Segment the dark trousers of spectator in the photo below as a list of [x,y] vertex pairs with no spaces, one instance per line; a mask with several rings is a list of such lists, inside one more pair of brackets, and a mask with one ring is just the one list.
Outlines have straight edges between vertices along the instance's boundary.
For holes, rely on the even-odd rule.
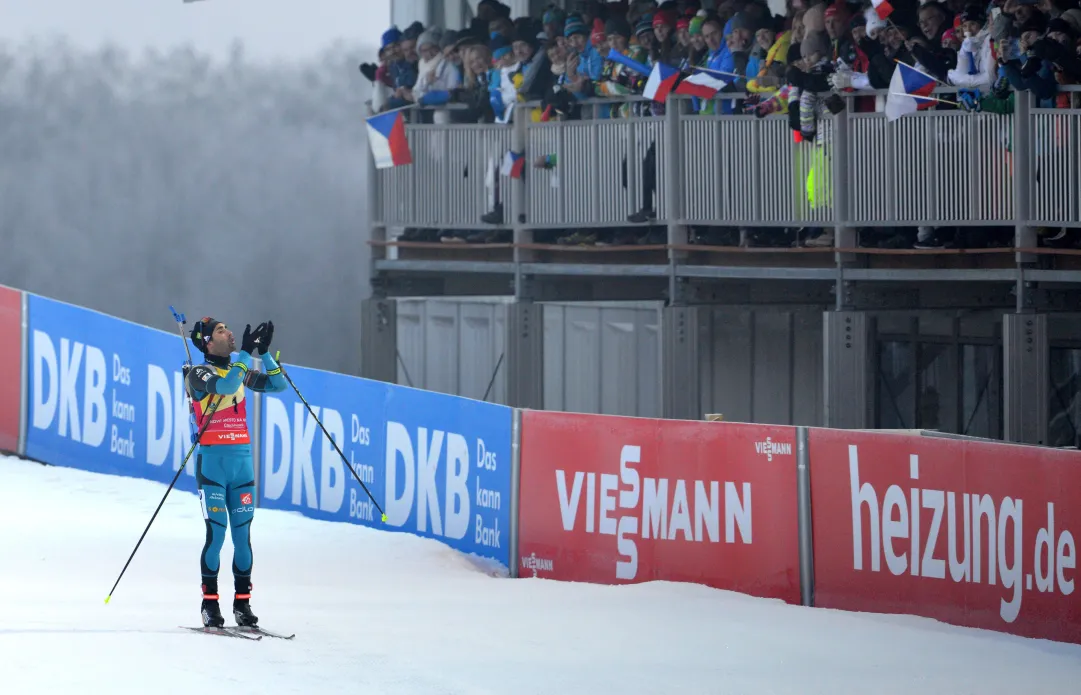
[[[628,221],[635,223],[644,223],[656,218],[656,212],[654,204],[657,177],[656,166],[656,144],[654,140],[650,145],[643,160],[642,169],[642,189],[643,201],[642,208],[628,217]],[[627,159],[623,161],[623,179],[624,187],[627,187],[628,180]]]

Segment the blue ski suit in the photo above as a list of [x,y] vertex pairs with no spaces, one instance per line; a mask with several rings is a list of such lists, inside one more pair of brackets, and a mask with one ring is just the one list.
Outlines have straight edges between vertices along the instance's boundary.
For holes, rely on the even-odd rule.
[[252,568],[250,529],[255,507],[255,479],[246,408],[245,387],[255,392],[281,392],[288,386],[277,363],[269,353],[261,356],[267,373],[250,372],[252,355],[242,350],[236,361],[230,364],[228,359],[207,354],[205,363],[196,366],[189,371],[186,382],[195,407],[197,426],[201,430],[209,414],[211,420],[199,440],[199,452],[196,463],[196,476],[201,506],[206,528],[206,538],[200,561],[203,585],[217,587],[217,579],[227,523],[231,529],[234,552],[232,571],[237,585],[249,587]]

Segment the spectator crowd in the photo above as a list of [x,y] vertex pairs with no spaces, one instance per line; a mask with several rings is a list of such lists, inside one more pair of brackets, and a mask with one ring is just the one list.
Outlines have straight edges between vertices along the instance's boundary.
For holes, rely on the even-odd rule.
[[[1030,92],[1041,108],[1081,108],[1081,93],[1059,90],[1059,86],[1081,84],[1081,7],[1078,0],[785,0],[784,15],[775,14],[765,0],[569,0],[566,10],[552,3],[539,17],[512,17],[509,8],[498,0],[482,0],[468,29],[459,32],[413,24],[403,30],[393,27],[383,34],[377,62],[361,64],[361,73],[374,84],[373,109],[379,112],[408,106],[443,107],[412,114],[440,123],[501,123],[520,118],[539,120],[664,115],[665,102],[625,99],[645,92],[649,74],[633,68],[661,63],[687,74],[701,70],[725,84],[714,98],[694,98],[688,106],[697,114],[785,114],[796,141],[819,138],[822,119],[847,107],[859,112],[884,111],[886,94],[841,98],[845,93],[889,89],[898,61],[929,75],[957,97],[945,95],[932,108],[1011,112],[1016,92]],[[940,247],[949,231],[920,228],[916,240],[899,238],[891,231],[870,234],[876,245]],[[769,244],[832,244],[831,235],[813,230],[768,230]],[[648,224],[653,218],[652,176],[644,177],[646,204],[629,221]],[[565,244],[597,242],[596,233],[562,235]],[[724,229],[703,232],[706,243],[729,243]],[[498,193],[485,223],[503,222]],[[534,167],[557,167],[554,157],[534,154]],[[494,240],[491,233],[477,233],[463,240]],[[612,60],[613,50],[627,60]],[[612,101],[596,107],[596,98]],[[643,244],[650,232],[636,238]]]

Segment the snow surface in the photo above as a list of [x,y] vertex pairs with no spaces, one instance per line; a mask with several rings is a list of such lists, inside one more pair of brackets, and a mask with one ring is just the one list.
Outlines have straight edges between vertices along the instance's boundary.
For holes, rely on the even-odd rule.
[[[108,606],[102,602],[166,488],[161,484],[89,473],[0,457],[0,692],[21,695],[41,693],[296,693],[447,694],[516,693],[663,694],[702,693],[921,693],[1075,694],[1081,678],[1081,647],[954,627],[926,619],[809,609],[688,584],[654,583],[618,587],[494,577],[464,556],[435,541],[351,525],[310,520],[295,513],[257,510],[253,538],[255,563],[253,608],[267,628],[298,633],[295,640],[251,642],[186,633],[176,626],[198,624],[199,584],[198,557],[205,534],[196,496],[172,492]],[[230,567],[232,547],[227,540],[221,566]]]

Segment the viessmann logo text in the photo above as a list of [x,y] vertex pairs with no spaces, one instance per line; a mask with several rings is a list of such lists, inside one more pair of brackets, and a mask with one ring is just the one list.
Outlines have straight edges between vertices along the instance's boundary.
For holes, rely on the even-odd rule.
[[[642,477],[633,464],[641,464],[641,446],[625,445],[621,449],[619,474],[575,471],[569,491],[566,471],[558,468],[555,472],[563,529],[568,532],[575,531],[580,509],[584,502],[584,532],[615,536],[620,559],[616,563],[616,579],[634,580],[638,572],[638,550],[636,538],[657,542],[676,541],[700,543],[707,539],[714,544],[720,542],[719,526],[721,514],[720,481],[711,481]],[[736,529],[743,544],[752,543],[752,503],[750,483],[742,482],[742,498],[734,482],[724,482],[724,530],[726,543],[736,543]],[[618,517],[613,514],[618,508],[622,513]]]
[[532,553],[528,556],[522,556],[520,562],[521,568],[532,572],[533,577],[538,577],[538,571],[549,572],[554,572],[554,564],[552,560],[544,558],[537,558],[536,553]]
[[[911,487],[907,494],[898,484],[890,485],[880,501],[874,486],[867,482],[860,483],[858,446],[848,445],[853,541],[853,569],[864,571],[864,530],[870,536],[870,572],[880,572],[882,555],[890,574],[945,580],[947,571],[952,582],[999,584],[1010,593],[1000,600],[1000,617],[1009,624],[1015,621],[1021,609],[1022,591],[1058,592],[1067,597],[1074,592],[1074,580],[1065,573],[1076,568],[1076,546],[1071,532],[1065,528],[1056,536],[1054,503],[1029,508],[1041,518],[1029,518],[1036,523],[1043,523],[1036,534],[1034,548],[1024,551],[1024,501],[1007,496],[996,502],[990,495]],[[913,453],[910,457],[910,480],[919,481],[919,457]],[[930,513],[930,524],[921,528],[921,509],[925,520]],[[1026,574],[1024,557],[1033,559]]]
[[755,443],[755,449],[757,454],[765,456],[772,463],[774,456],[792,456],[792,444],[788,442],[774,442],[771,437],[767,437],[764,441]]

